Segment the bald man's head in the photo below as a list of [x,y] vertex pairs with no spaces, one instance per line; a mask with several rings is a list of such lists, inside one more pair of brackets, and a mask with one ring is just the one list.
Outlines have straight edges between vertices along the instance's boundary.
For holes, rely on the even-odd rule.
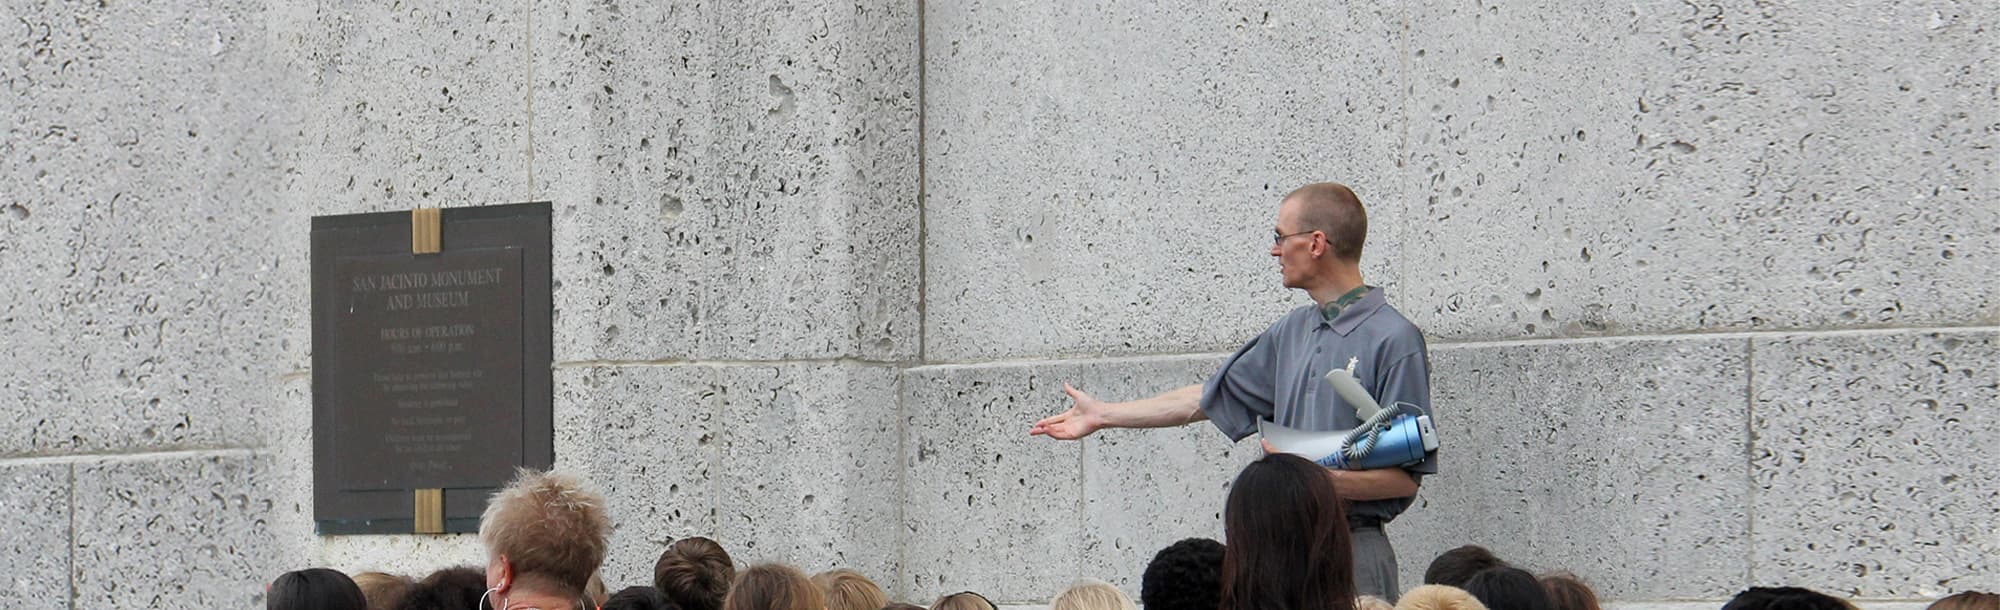
[[1326,235],[1331,254],[1338,259],[1350,262],[1359,262],[1367,232],[1367,220],[1365,210],[1355,194],[1346,186],[1331,182],[1311,184],[1301,187],[1288,194],[1281,205],[1295,205],[1300,226],[1293,230],[1320,231]]

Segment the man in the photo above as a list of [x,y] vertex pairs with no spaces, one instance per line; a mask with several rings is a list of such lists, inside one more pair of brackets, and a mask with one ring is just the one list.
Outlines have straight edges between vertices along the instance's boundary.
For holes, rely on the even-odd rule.
[[[1278,259],[1285,287],[1305,290],[1315,303],[1295,309],[1232,355],[1205,385],[1187,386],[1139,401],[1107,403],[1065,384],[1072,408],[1037,422],[1029,432],[1065,440],[1079,439],[1103,428],[1143,428],[1177,426],[1206,419],[1235,441],[1254,433],[1259,418],[1297,429],[1319,431],[1351,429],[1362,424],[1353,406],[1342,401],[1321,377],[1334,368],[1351,368],[1356,379],[1385,408],[1404,402],[1429,413],[1429,364],[1422,332],[1387,303],[1383,290],[1365,285],[1358,267],[1367,229],[1365,210],[1349,188],[1329,182],[1297,188],[1281,201],[1270,254]],[[1342,499],[1347,500],[1358,592],[1395,600],[1397,568],[1393,550],[1381,527],[1408,507],[1423,475],[1436,472],[1435,454],[1416,465],[1368,470],[1328,470]]]

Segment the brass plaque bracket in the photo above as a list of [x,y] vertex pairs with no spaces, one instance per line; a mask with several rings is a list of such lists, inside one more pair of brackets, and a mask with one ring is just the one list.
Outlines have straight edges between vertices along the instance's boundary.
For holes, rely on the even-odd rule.
[[441,225],[442,216],[440,208],[419,208],[411,210],[412,254],[435,254],[441,252]]
[[413,491],[414,501],[414,519],[413,532],[419,534],[442,534],[444,530],[444,514],[442,489],[418,489]]

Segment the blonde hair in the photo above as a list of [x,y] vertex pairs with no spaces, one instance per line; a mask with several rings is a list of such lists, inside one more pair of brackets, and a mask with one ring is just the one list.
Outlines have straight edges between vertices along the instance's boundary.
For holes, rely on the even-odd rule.
[[382,572],[370,571],[356,574],[351,578],[363,594],[370,610],[389,610],[398,606],[414,583],[412,578]]
[[1485,605],[1465,590],[1447,585],[1423,585],[1415,588],[1403,594],[1399,601],[1395,606],[1396,610],[1487,610]]
[[2000,610],[2000,596],[1993,593],[1974,591],[1965,591],[1940,599],[1928,606],[1926,610]]
[[587,488],[576,478],[569,475],[521,469],[514,480],[492,497],[481,519],[479,536],[490,557],[506,557],[518,581],[524,575],[540,576],[568,588],[563,594],[580,594],[587,590],[590,579],[600,566],[607,552],[610,523],[605,511],[603,496]]
[[740,574],[723,602],[723,610],[825,610],[825,602],[819,591],[801,571],[788,565],[773,563],[754,565]]
[[858,572],[846,569],[834,569],[813,576],[810,581],[823,593],[826,604],[826,610],[880,610],[888,604],[888,599],[880,587]]
[[584,596],[590,600],[597,606],[603,606],[609,598],[609,592],[606,585],[603,581],[600,573],[593,572],[584,591]]
[[1136,606],[1128,596],[1118,589],[1102,581],[1084,578],[1058,595],[1051,603],[1051,610],[1136,610]]
[[997,610],[997,606],[980,594],[970,591],[966,591],[941,597],[930,606],[929,610]]
[[1394,610],[1395,607],[1382,598],[1371,595],[1362,595],[1357,597],[1354,605],[1357,610]]

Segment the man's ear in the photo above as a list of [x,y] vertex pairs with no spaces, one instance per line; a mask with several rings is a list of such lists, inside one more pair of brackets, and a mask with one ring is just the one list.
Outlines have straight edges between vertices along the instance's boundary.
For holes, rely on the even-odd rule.
[[1309,250],[1313,257],[1318,258],[1329,255],[1331,244],[1330,237],[1323,232],[1315,230],[1313,234],[1315,238],[1312,242]]

